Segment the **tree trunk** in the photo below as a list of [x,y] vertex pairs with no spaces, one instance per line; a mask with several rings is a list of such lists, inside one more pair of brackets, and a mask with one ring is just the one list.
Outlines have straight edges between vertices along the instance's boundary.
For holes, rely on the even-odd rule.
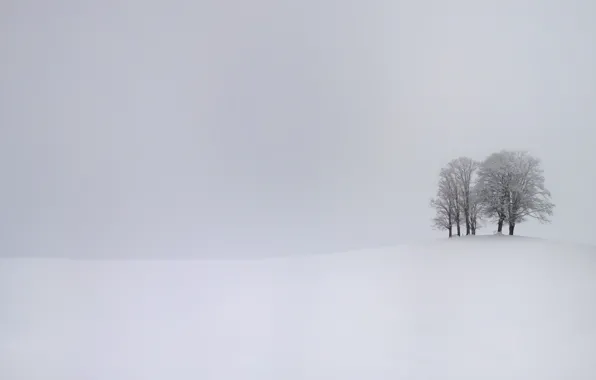
[[509,235],[514,235],[514,232],[515,224],[509,224]]
[[503,224],[503,220],[499,220],[498,223],[498,228],[497,232],[500,233],[502,233]]
[[457,235],[460,236],[461,236],[461,232],[460,225],[461,224],[457,223]]
[[465,212],[466,226],[466,235],[470,235],[471,226],[470,221],[469,212],[467,211]]
[[471,233],[473,236],[476,235],[476,231],[475,227],[472,227],[471,229]]
[[453,237],[452,236],[452,227],[450,227],[448,228],[449,234],[449,238]]

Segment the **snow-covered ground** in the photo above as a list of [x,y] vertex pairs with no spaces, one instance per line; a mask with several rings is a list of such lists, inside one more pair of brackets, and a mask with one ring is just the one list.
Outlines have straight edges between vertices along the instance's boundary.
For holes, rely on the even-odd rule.
[[477,236],[395,248],[266,260],[202,261],[80,261],[28,259],[0,259],[0,379],[10,380],[231,379],[410,379],[596,379],[596,249],[523,238]]

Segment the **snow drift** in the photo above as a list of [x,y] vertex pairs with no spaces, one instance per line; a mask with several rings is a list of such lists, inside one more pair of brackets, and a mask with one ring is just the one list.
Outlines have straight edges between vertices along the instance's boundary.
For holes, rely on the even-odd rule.
[[595,379],[596,374],[596,249],[514,237],[483,237],[479,236],[385,249],[264,260],[204,261],[85,261],[22,259],[0,260],[0,378],[7,380],[54,379],[177,379]]

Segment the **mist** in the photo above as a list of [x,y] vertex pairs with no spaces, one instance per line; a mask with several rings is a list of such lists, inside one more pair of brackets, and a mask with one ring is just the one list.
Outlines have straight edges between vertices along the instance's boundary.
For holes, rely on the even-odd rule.
[[[379,1],[357,2],[319,1],[147,2],[131,0],[96,2],[62,1],[2,1],[0,10],[0,254],[5,257],[132,258],[165,257],[248,257],[336,251],[390,245],[443,235],[431,229],[429,198],[435,194],[438,170],[452,158],[464,155],[480,160],[499,149],[523,149],[542,159],[546,182],[557,208],[551,224],[525,223],[517,227],[518,234],[594,244],[596,173],[592,156],[596,139],[595,4],[588,1],[501,1],[481,4],[473,1]],[[492,233],[494,226],[488,225],[478,233]]]

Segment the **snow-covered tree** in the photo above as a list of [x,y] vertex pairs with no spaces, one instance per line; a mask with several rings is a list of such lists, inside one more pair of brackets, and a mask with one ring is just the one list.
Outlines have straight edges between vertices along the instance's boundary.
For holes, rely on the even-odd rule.
[[554,204],[551,201],[551,193],[545,188],[543,171],[540,166],[540,160],[530,155],[526,152],[512,152],[507,156],[510,161],[508,166],[511,173],[511,180],[509,188],[509,193],[506,212],[509,226],[509,234],[513,235],[516,224],[523,222],[529,217],[536,219],[542,223],[546,223],[550,222],[549,218],[553,213]]
[[544,186],[544,179],[543,172],[540,166],[540,161],[525,152],[503,151],[491,155],[480,165],[478,175],[478,191],[484,215],[497,221],[498,232],[502,234],[502,228],[505,221],[509,222],[509,234],[513,236],[515,225],[522,222],[528,217],[535,218],[542,222],[547,222],[549,217],[552,213],[554,206],[550,201],[550,194]]
[[456,192],[459,208],[463,214],[466,226],[466,235],[471,234],[471,211],[472,183],[475,172],[478,167],[478,163],[472,159],[467,157],[460,157],[449,162],[448,167],[450,170],[457,187]]

